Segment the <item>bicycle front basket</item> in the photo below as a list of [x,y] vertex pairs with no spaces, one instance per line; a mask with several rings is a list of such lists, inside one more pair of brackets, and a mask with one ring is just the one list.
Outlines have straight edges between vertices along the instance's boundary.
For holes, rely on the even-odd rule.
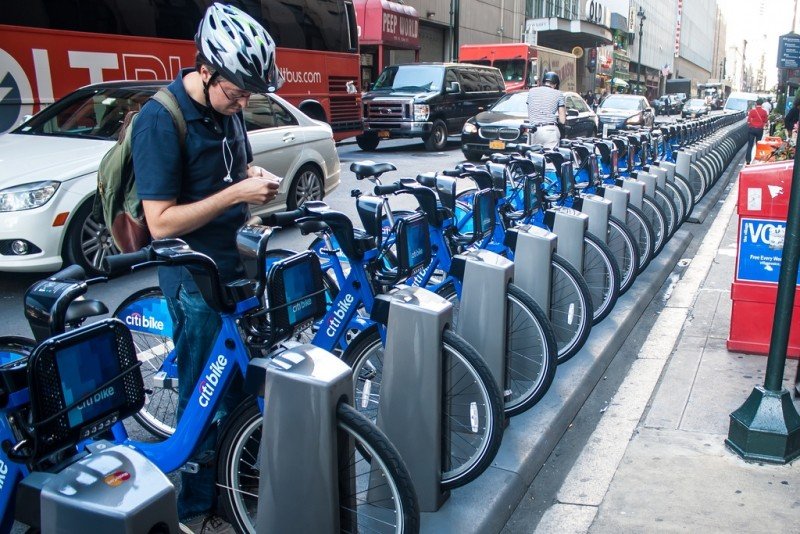
[[128,328],[118,319],[107,319],[46,340],[36,348],[30,358],[28,370],[32,411],[32,424],[34,441],[33,456],[37,459],[72,446],[83,440],[108,430],[115,423],[138,412],[145,403],[145,390],[131,334]]
[[326,302],[322,271],[318,256],[311,251],[305,251],[273,263],[267,277],[267,294],[270,312],[270,320],[274,331],[275,341],[293,331],[299,326],[320,318],[326,313]]
[[431,262],[431,252],[428,222],[424,214],[418,213],[411,216],[400,219],[396,222],[396,235],[398,266],[397,280],[405,279],[414,275]]

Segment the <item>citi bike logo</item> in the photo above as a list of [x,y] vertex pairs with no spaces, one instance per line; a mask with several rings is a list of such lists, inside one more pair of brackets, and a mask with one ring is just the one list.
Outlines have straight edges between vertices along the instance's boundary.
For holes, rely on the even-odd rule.
[[4,461],[0,460],[0,490],[1,492],[4,488],[4,487],[6,476],[8,472],[8,467],[6,463]]
[[164,323],[156,318],[151,316],[145,316],[138,312],[134,312],[126,317],[125,320],[126,324],[133,326],[144,328],[150,328],[160,330],[164,330]]
[[307,308],[312,305],[312,300],[313,299],[309,298],[296,303],[290,306],[290,311],[296,315],[303,310]]
[[225,356],[221,354],[217,356],[217,360],[210,365],[209,371],[201,381],[198,388],[200,394],[199,405],[204,408],[209,405],[214,395],[215,390],[224,371],[227,365],[228,361]]
[[351,294],[347,294],[344,298],[337,303],[336,307],[333,311],[329,324],[326,330],[326,334],[331,338],[335,337],[336,331],[341,325],[342,321],[346,316],[355,299]]
[[85,409],[93,405],[93,404],[101,402],[103,400],[113,397],[115,393],[115,390],[113,386],[107,388],[96,393],[92,396],[77,405],[76,409],[80,411]]
[[419,257],[424,254],[424,249],[419,248],[411,252],[410,259],[413,260],[417,259]]

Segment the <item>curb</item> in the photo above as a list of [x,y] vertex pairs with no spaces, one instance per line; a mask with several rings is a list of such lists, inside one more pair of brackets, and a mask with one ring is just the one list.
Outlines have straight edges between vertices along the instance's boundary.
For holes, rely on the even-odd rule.
[[726,168],[723,174],[717,182],[695,206],[686,222],[693,223],[702,224],[711,211],[715,208],[720,199],[724,194],[727,186],[736,179],[739,171],[739,163],[743,158],[747,148],[746,143],[733,158]]
[[612,313],[604,320],[593,328],[588,341],[578,354],[558,367],[556,379],[548,392],[538,404],[528,411],[511,419],[504,435],[501,447],[491,467],[472,483],[451,492],[450,498],[438,512],[421,514],[422,532],[487,533],[501,531],[531,483],[594,388],[647,307],[670,274],[693,238],[688,230],[680,229],[672,238],[628,292],[619,299]]

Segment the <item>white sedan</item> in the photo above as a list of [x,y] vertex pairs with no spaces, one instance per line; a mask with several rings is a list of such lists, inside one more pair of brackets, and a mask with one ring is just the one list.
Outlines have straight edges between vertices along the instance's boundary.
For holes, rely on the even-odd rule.
[[[9,133],[0,136],[0,271],[53,271],[69,263],[76,263],[91,271],[101,265],[104,257],[117,252],[104,225],[91,218],[92,205],[97,183],[96,174],[101,158],[116,140],[122,120],[128,111],[137,109],[166,82],[142,82],[128,81],[97,84],[79,89],[52,104]],[[295,107],[276,95],[253,95],[245,112],[245,119],[254,157],[254,163],[285,179],[281,184],[278,198],[266,207],[252,206],[252,212],[259,215],[288,208],[292,209],[306,200],[320,200],[340,184],[340,165],[330,126],[308,117]]]

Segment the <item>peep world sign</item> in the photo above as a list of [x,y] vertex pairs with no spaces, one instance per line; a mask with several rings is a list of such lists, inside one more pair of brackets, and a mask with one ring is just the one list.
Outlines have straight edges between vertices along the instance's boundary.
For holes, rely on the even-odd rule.
[[[737,259],[737,269],[736,280],[741,281],[761,282],[777,284],[779,275],[785,236],[786,221],[777,220],[741,218],[739,233],[739,249]],[[797,279],[800,284],[800,270]]]

